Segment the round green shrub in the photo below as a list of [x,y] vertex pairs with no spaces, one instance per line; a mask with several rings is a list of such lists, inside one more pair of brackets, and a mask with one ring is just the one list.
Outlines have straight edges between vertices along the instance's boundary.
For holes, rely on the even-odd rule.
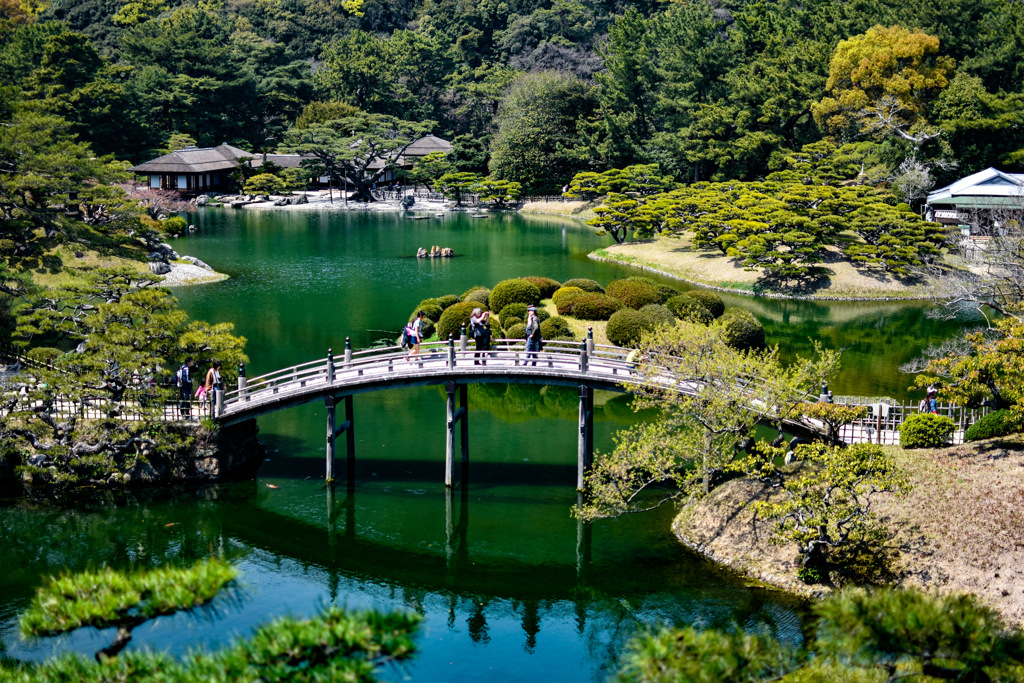
[[469,321],[474,309],[479,307],[487,311],[487,306],[479,304],[479,302],[467,301],[452,305],[443,312],[437,326],[438,339],[447,340],[449,335],[451,335],[458,340],[460,334],[461,326],[466,325],[468,331]]
[[490,290],[484,288],[474,290],[461,298],[463,303],[473,303],[479,306],[485,307],[489,307],[489,302]]
[[657,326],[670,325],[675,323],[675,317],[672,312],[666,306],[659,304],[648,304],[639,310],[640,314],[648,318],[653,325]]
[[969,442],[1009,435],[1024,430],[1024,424],[1021,420],[1014,417],[1011,411],[1005,409],[990,413],[982,417],[965,431],[965,441]]
[[658,285],[658,290],[662,300],[659,303],[663,304],[673,297],[681,294],[680,291],[672,287],[665,285]]
[[900,445],[904,448],[938,448],[948,445],[954,429],[954,422],[948,417],[930,413],[918,413],[905,420],[900,428]]
[[429,339],[436,331],[436,326],[434,321],[433,321],[428,317],[421,322],[421,334],[423,340]]
[[[527,317],[527,304],[523,303],[512,303],[504,307],[499,315],[502,325],[507,328],[509,325],[517,322],[525,324]],[[542,322],[550,317],[550,313],[543,309],[537,309],[537,315],[541,322]]]
[[585,290],[577,287],[569,287],[563,286],[552,295],[552,300],[560,314],[570,313],[572,308],[572,303],[576,297],[585,293]]
[[571,287],[575,287],[587,292],[600,293],[605,293],[605,289],[600,284],[593,280],[584,278],[576,278],[565,281],[562,285],[563,288]]
[[436,303],[426,303],[432,300],[426,300],[425,302],[421,302],[411,313],[409,319],[410,321],[415,319],[419,311],[422,311],[426,316],[426,318],[435,323],[440,320],[443,311],[442,310],[441,306]]
[[681,320],[708,325],[713,321],[714,316],[702,302],[692,297],[681,295],[669,299],[666,305],[669,311]]
[[549,340],[565,339],[572,340],[576,340],[571,326],[567,320],[559,316],[555,316],[541,322],[541,333],[543,338]]
[[467,296],[473,292],[479,290],[485,290],[490,291],[489,288],[482,285],[475,285],[470,287],[458,297],[461,301],[465,301]]
[[617,300],[605,294],[584,292],[571,298],[571,315],[582,320],[607,320],[617,311],[622,308],[622,304]]
[[489,305],[492,309],[499,312],[510,303],[524,303],[530,305],[538,305],[541,297],[540,289],[535,285],[523,279],[516,278],[500,282],[491,290]]
[[638,311],[628,308],[624,308],[613,314],[607,322],[606,333],[609,341],[618,346],[625,347],[633,347],[637,344],[644,333],[654,329],[655,325],[649,318]]
[[184,232],[188,225],[186,220],[179,216],[172,216],[163,220],[161,223],[162,228],[167,232],[171,234],[179,234]]
[[436,300],[438,304],[443,310],[456,303],[460,303],[460,299],[457,295],[449,294],[437,298]]
[[505,337],[511,339],[526,339],[526,327],[524,323],[517,322],[513,322],[506,328]]
[[692,290],[685,293],[685,296],[690,297],[698,301],[708,309],[714,318],[718,318],[722,316],[725,311],[725,305],[723,300],[717,293],[706,290]]
[[542,299],[550,298],[554,292],[563,285],[552,278],[536,276],[529,276],[522,279],[532,283],[540,289]]
[[662,303],[661,294],[658,289],[657,285],[629,278],[612,281],[607,288],[607,294],[623,303],[626,307],[638,310],[644,306],[653,303]]
[[755,316],[745,309],[737,308],[731,308],[717,321],[721,326],[724,341],[734,348],[741,350],[760,349],[766,346],[763,326]]

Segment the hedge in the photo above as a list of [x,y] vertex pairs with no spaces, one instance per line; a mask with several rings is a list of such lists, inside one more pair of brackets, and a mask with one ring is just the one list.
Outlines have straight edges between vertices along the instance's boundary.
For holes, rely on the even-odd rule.
[[1004,409],[987,414],[981,418],[967,429],[965,433],[965,441],[970,442],[1013,434],[1024,430],[1024,421],[1014,417],[1013,412]]
[[440,320],[443,311],[441,306],[435,302],[437,300],[427,300],[421,303],[411,312],[409,319],[410,321],[416,318],[417,314],[421,311],[425,313],[427,319],[428,319],[435,323]]
[[570,287],[576,287],[587,292],[602,293],[606,293],[604,288],[594,280],[582,278],[576,278],[565,281],[562,285],[563,288]]
[[[617,311],[622,308],[622,304],[617,300],[605,294],[584,292],[571,298],[571,315],[582,320],[607,320]],[[564,312],[559,308],[559,313]]]
[[423,340],[429,339],[436,332],[436,324],[428,317],[421,322],[421,336]]
[[490,294],[489,305],[491,309],[499,312],[510,303],[522,303],[536,305],[540,303],[541,293],[539,287],[523,279],[516,278],[502,281],[495,285]]
[[436,299],[437,303],[441,306],[442,310],[447,308],[452,305],[460,302],[460,298],[452,293],[448,295],[444,295]]
[[698,299],[684,295],[680,295],[672,298],[667,301],[666,306],[675,316],[681,320],[706,325],[710,324],[714,319],[712,312]]
[[675,323],[675,317],[672,312],[666,306],[659,304],[650,304],[640,309],[639,313],[647,318],[654,326],[670,325]]
[[683,295],[692,298],[704,305],[710,312],[714,318],[718,318],[722,316],[725,311],[725,304],[721,297],[715,292],[704,290],[690,290]]
[[477,302],[469,301],[465,301],[451,306],[444,311],[437,325],[438,338],[442,340],[447,340],[449,335],[453,335],[456,339],[459,337],[462,325],[466,325],[468,330],[469,324],[469,320],[475,308],[481,308],[484,310],[488,310],[486,306]]
[[506,328],[505,337],[511,339],[526,339],[526,327],[524,323],[518,322],[514,322]]
[[482,288],[470,292],[461,298],[463,303],[474,303],[483,307],[489,307],[489,303],[490,289]]
[[948,417],[930,413],[918,413],[905,420],[900,428],[900,447],[911,449],[916,448],[938,448],[946,446],[950,441],[954,428],[954,422]]
[[655,325],[651,319],[638,311],[629,308],[625,308],[613,314],[608,321],[606,329],[606,335],[613,344],[623,347],[632,347],[637,344],[644,333],[654,329]]
[[662,298],[657,285],[629,278],[616,280],[609,284],[606,291],[608,295],[622,302],[626,307],[638,310],[644,306],[653,303],[663,303]]
[[541,322],[541,333],[543,338],[551,340],[564,338],[576,340],[571,326],[568,321],[559,316],[555,316]]
[[747,310],[739,308],[731,308],[717,321],[721,327],[723,338],[729,345],[740,350],[759,349],[766,346],[763,326],[757,318]]
[[555,291],[556,291],[563,285],[552,278],[536,276],[528,276],[521,279],[531,283],[538,287],[541,293],[541,299],[550,298]]
[[[523,303],[512,303],[504,307],[499,314],[502,326],[507,328],[509,325],[517,322],[525,324],[527,317],[527,304]],[[538,309],[537,314],[541,322],[542,322],[550,317],[550,313],[543,309]]]

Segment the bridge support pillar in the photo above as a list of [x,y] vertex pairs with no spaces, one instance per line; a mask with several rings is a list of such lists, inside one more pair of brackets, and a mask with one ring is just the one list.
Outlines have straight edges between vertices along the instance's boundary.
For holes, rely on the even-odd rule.
[[346,421],[336,426],[336,410],[337,398],[329,395],[325,400],[327,416],[326,467],[325,479],[329,483],[334,482],[335,448],[335,440],[344,432],[346,436],[347,464],[346,472],[348,480],[352,481],[354,477],[355,453],[354,424],[353,397],[349,396],[344,397]]
[[[458,385],[453,381],[449,381],[445,384],[447,396],[446,446],[445,469],[445,487],[452,487],[454,483],[455,457],[455,427],[458,422],[460,429],[461,462],[464,470],[468,463],[469,456],[468,395],[468,385]],[[456,389],[458,389],[460,406],[456,409]]]
[[579,424],[578,447],[577,491],[583,491],[585,475],[592,467],[593,457],[593,389],[586,385],[579,385]]

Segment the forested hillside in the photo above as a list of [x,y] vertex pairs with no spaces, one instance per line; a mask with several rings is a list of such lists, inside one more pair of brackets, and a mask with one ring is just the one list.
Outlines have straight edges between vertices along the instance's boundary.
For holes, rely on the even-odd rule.
[[137,162],[164,148],[174,134],[188,135],[202,146],[230,142],[258,151],[278,149],[306,104],[339,100],[368,112],[426,124],[434,134],[456,141],[457,170],[486,172],[522,183],[529,193],[560,189],[576,173],[652,162],[680,181],[764,178],[785,154],[829,136],[838,143],[871,139],[879,144],[876,162],[893,180],[906,175],[919,184],[940,182],[992,165],[1011,168],[1024,154],[1023,60],[1024,4],[1010,0],[711,0],[707,2],[604,0],[207,0],[184,4],[163,0],[0,0],[0,86],[8,97],[62,117],[94,151]]

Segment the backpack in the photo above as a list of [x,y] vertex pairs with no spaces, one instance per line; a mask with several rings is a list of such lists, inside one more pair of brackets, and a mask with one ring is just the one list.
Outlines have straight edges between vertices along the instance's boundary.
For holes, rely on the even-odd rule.
[[412,324],[407,324],[403,330],[401,344],[403,348],[407,348],[411,346],[415,337],[415,332]]
[[178,388],[182,387],[185,380],[185,376],[187,375],[187,365],[182,365],[175,374],[175,381]]

